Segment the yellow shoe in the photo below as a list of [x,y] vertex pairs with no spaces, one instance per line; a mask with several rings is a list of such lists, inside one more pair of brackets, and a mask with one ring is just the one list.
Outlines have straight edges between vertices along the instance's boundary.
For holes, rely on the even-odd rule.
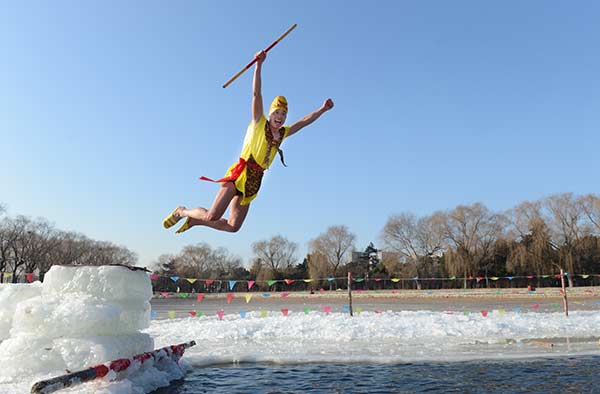
[[163,226],[166,230],[167,229],[175,225],[182,217],[180,217],[176,218],[175,216],[180,207],[176,207],[163,221]]
[[188,217],[183,225],[177,230],[176,231],[177,234],[182,233],[186,231],[191,228],[190,223],[190,218]]

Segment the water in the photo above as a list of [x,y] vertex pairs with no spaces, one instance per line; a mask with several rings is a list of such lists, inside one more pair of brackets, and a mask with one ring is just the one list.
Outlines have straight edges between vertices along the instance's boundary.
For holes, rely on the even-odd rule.
[[260,363],[247,363],[193,368],[182,381],[173,382],[170,387],[157,390],[153,394],[241,393],[247,392],[276,394],[281,393],[568,393],[600,393],[600,356],[580,356],[580,357],[516,360],[457,362],[447,363],[369,364],[316,363],[283,365]]

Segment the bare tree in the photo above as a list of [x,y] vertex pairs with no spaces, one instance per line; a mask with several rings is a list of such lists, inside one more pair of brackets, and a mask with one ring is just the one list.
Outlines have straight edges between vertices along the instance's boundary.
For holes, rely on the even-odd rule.
[[196,278],[216,279],[217,277],[215,272],[212,268],[213,262],[213,255],[214,253],[211,247],[205,243],[197,243],[199,244],[185,246],[182,251],[178,255],[174,257],[175,265],[175,273],[183,277]]
[[592,194],[588,194],[590,195],[583,196],[579,198],[579,202],[583,210],[583,212],[595,229],[596,235],[600,235],[600,197]]
[[[389,218],[381,234],[381,238],[388,249],[397,253],[406,264],[412,266],[411,275],[421,277],[429,277],[439,274],[439,258],[443,250],[445,235],[445,214],[437,212],[430,216],[419,218],[410,213],[403,213]],[[407,266],[401,270],[407,273]]]
[[328,275],[335,277],[337,276],[339,267],[345,262],[349,261],[349,255],[354,248],[354,244],[356,236],[350,232],[346,225],[338,225],[329,227],[325,232],[309,242],[310,254],[318,255],[323,257],[328,268]]
[[[580,200],[575,199],[572,193],[562,193],[553,195],[544,199],[541,204],[547,212],[547,220],[553,239],[559,250],[560,264],[568,273],[574,273],[578,268],[579,259],[576,253],[575,246],[587,233],[584,221],[585,215],[583,206]],[[568,275],[569,286],[573,286],[572,276]]]
[[296,256],[297,244],[294,242],[287,239],[280,235],[277,235],[268,240],[263,240],[253,243],[252,246],[254,257],[260,259],[262,263],[266,265],[271,271],[275,279],[283,279],[283,273],[289,269],[292,268],[296,261]]
[[492,213],[483,204],[478,203],[468,206],[461,205],[446,214],[445,228],[446,236],[450,246],[446,254],[447,268],[450,274],[455,275],[464,274],[464,287],[467,288],[467,277],[476,275],[478,270],[485,267],[483,263],[490,259],[492,255],[494,243],[502,235],[504,219],[500,215]]
[[327,262],[327,257],[319,252],[315,251],[308,254],[307,258],[308,262],[308,266],[309,276],[313,281],[311,285],[312,288],[321,287],[321,279],[328,277],[330,272],[330,268]]

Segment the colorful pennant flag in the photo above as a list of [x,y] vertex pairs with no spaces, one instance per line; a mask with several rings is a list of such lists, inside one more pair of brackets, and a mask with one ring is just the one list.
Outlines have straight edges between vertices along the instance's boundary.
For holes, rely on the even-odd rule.
[[482,313],[483,317],[487,317],[488,313],[488,310],[481,310],[481,315]]
[[267,317],[267,312],[268,311],[264,310],[259,311],[261,312],[261,317],[263,318]]
[[261,295],[265,298],[267,298],[271,296],[271,294],[269,293],[264,293]]
[[196,311],[188,311],[188,315],[189,313],[191,317],[196,317],[197,313]]
[[218,310],[217,313],[218,319],[221,320],[222,320],[224,315],[224,311],[222,310]]
[[401,280],[398,278],[392,278],[391,281],[395,283],[399,282]]
[[250,290],[255,283],[256,282],[251,280],[249,281],[248,282],[248,290]]
[[205,283],[207,286],[213,284],[214,282],[215,281],[211,279],[207,279],[206,278]]
[[156,280],[160,277],[156,274],[150,274],[150,279],[152,280]]
[[175,317],[176,312],[174,311],[168,311],[168,315],[169,319],[174,319]]
[[288,316],[288,311],[289,313],[288,309],[284,309],[286,308],[282,309],[281,310],[281,311],[284,316]]
[[288,285],[290,285],[294,283],[295,281],[292,279],[285,279],[284,282]]
[[277,280],[268,280],[267,282],[268,286],[271,286],[277,282]]
[[190,278],[186,278],[187,281],[191,284],[195,283],[197,280],[198,279]]
[[160,296],[167,297],[171,294],[168,292],[161,292],[160,294],[162,295]]
[[33,279],[33,273],[26,273],[26,276],[28,283],[32,283]]
[[323,309],[326,315],[330,315],[329,314],[331,310],[331,307],[329,306],[324,306]]
[[156,319],[157,315],[157,312],[155,311],[151,311],[151,319]]
[[240,313],[239,311],[241,318],[245,318],[246,316],[246,311],[244,310],[240,310]]
[[304,279],[303,281],[306,283],[310,283],[314,280],[310,279]]
[[189,295],[189,293],[187,293],[183,292],[185,293],[180,293],[178,294],[180,298],[187,298]]
[[311,309],[307,307],[306,306],[303,310],[305,314],[309,314],[310,310]]
[[233,290],[233,289],[235,286],[237,282],[234,280],[230,280],[229,283],[229,289],[232,290]]
[[281,293],[281,298],[286,298],[288,297],[290,293],[286,292],[282,292],[284,293]]
[[204,294],[200,293],[201,294],[197,294],[197,303],[201,303],[204,297]]
[[252,298],[252,294],[246,294],[245,297],[246,303],[249,303]]
[[230,304],[231,304],[232,299],[234,298],[234,294],[233,293],[229,293],[228,295],[227,293],[227,303]]
[[173,282],[177,282],[179,280],[179,276],[171,276],[170,278]]

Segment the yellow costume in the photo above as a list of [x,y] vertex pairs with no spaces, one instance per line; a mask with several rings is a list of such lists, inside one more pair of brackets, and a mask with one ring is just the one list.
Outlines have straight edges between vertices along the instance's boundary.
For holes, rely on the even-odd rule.
[[[263,115],[256,124],[253,120],[248,126],[239,162],[230,167],[223,178],[212,182],[222,182],[233,181],[237,190],[241,193],[243,197],[240,205],[247,205],[256,197],[260,187],[264,170],[268,169],[274,159],[277,152],[280,152],[282,163],[285,165],[282,152],[279,147],[281,143],[287,136],[290,126],[284,126],[280,128],[276,134],[278,139],[274,139],[269,123]],[[212,181],[210,178],[202,177],[199,179]]]
[[[242,196],[241,205],[247,205],[256,197],[260,187],[264,170],[268,169],[274,159],[277,152],[280,154],[281,160],[284,166],[283,152],[279,147],[288,134],[291,126],[283,126],[276,132],[274,136],[269,123],[264,115],[255,123],[253,120],[248,126],[240,158],[238,162],[230,167],[223,178],[215,181],[209,178],[203,177],[199,179],[215,182],[234,182],[236,189]],[[269,115],[278,109],[287,112],[288,108],[288,104],[286,98],[282,96],[277,96],[270,105]]]

